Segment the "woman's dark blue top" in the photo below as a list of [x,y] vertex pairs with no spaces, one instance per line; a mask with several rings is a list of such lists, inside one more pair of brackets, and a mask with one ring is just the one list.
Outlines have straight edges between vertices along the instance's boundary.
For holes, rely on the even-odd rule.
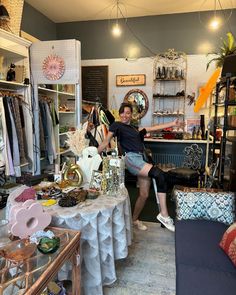
[[109,129],[110,133],[111,131],[117,139],[120,144],[122,151],[122,155],[126,152],[137,152],[135,153],[143,152],[144,148],[143,144],[144,136],[147,132],[145,128],[140,131],[135,127],[134,126],[125,124],[121,122],[115,122],[113,123],[112,123]]

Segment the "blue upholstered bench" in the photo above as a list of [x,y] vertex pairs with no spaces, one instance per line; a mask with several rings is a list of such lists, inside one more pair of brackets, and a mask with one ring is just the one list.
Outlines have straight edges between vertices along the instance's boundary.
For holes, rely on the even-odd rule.
[[236,295],[236,268],[229,258],[219,246],[219,244],[228,226],[222,223],[216,221],[202,220],[177,220],[176,223],[175,239],[176,257],[176,295],[220,295],[224,294],[231,295]]

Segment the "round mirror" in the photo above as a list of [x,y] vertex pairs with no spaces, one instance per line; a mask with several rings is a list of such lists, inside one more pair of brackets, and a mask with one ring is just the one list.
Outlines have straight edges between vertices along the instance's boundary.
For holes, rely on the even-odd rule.
[[133,119],[138,120],[136,119],[141,119],[147,112],[149,105],[148,98],[147,96],[142,90],[138,89],[132,89],[125,95],[124,102],[127,102],[131,104],[133,108]]

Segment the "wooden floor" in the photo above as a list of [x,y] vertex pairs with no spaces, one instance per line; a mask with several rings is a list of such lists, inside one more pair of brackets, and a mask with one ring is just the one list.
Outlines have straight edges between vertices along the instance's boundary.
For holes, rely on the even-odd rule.
[[116,262],[117,277],[117,281],[111,286],[104,288],[104,295],[175,295],[175,259],[174,238],[174,234],[166,229],[161,228],[159,223],[145,222],[148,227],[148,231],[140,231],[134,228],[134,235],[132,244],[129,250],[129,256],[125,259]]

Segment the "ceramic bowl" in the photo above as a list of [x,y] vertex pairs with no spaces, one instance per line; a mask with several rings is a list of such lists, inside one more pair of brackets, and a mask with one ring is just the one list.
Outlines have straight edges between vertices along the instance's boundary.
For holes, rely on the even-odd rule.
[[25,239],[20,240],[14,241],[4,247],[0,249],[0,256],[2,256],[6,259],[15,262],[22,261],[26,259],[27,259],[33,255],[36,249],[36,244],[33,244],[29,243],[29,241]]
[[59,237],[47,238],[49,237],[45,237],[41,238],[39,243],[37,247],[38,249],[41,253],[46,254],[53,253],[57,251],[60,245],[60,239]]

